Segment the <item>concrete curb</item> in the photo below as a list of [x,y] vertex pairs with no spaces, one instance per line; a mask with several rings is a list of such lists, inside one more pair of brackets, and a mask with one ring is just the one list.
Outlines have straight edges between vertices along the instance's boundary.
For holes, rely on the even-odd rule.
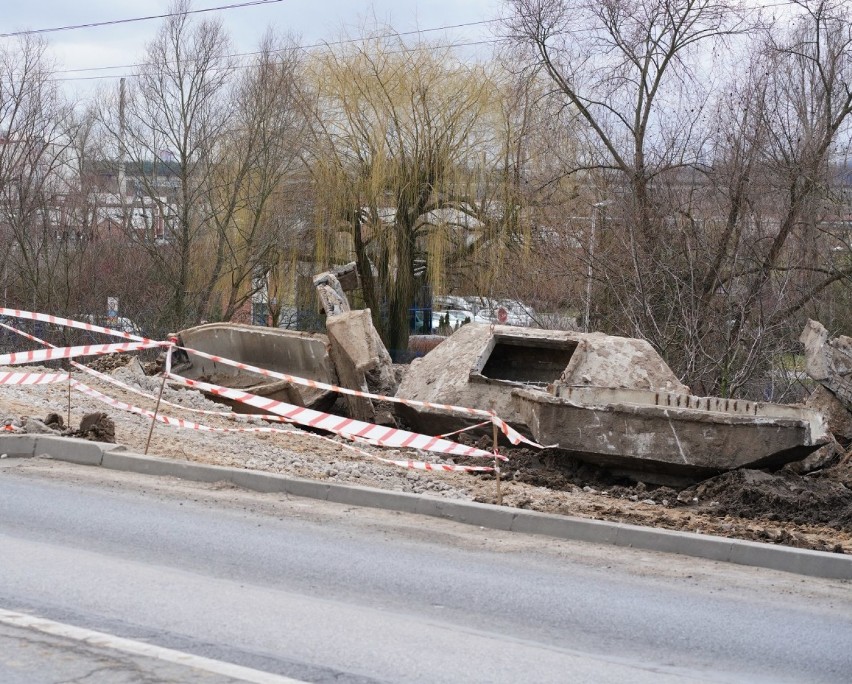
[[831,579],[852,579],[852,556],[676,531],[542,513],[487,504],[449,500],[429,496],[295,478],[258,471],[210,465],[131,453],[122,446],[46,435],[0,435],[0,452],[9,456],[30,457],[40,455],[84,465],[96,465],[115,470],[158,476],[168,476],[200,482],[228,482],[239,487],[265,493],[275,492],[344,504],[419,514],[492,529],[549,536],[557,538],[664,552]]

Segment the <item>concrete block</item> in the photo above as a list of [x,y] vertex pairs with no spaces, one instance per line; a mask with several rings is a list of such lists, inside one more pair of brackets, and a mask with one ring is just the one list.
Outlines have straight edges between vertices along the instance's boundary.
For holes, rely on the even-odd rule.
[[618,528],[618,532],[615,542],[618,546],[686,555],[719,561],[728,561],[731,553],[732,540],[720,537],[668,530],[621,524]]
[[47,453],[53,458],[60,458],[65,461],[86,465],[100,465],[105,452],[115,449],[116,445],[111,443],[98,442],[74,438],[39,435],[37,439],[36,454]]
[[3,434],[0,438],[0,452],[10,457],[31,457],[35,455],[35,449],[37,441],[35,436],[27,435]]
[[236,468],[228,468],[222,473],[223,477],[221,479],[226,480],[239,487],[250,490],[265,493],[272,493],[285,492],[287,488],[287,479],[273,474],[256,471]]
[[497,529],[507,531],[511,530],[516,511],[512,509],[489,504],[444,500],[425,496],[420,498],[414,513],[449,519],[466,524],[474,525],[490,529]]
[[286,478],[286,493],[291,496],[311,498],[322,500],[328,500],[331,485],[321,481],[317,481],[295,478]]
[[738,541],[732,545],[729,562],[784,571],[803,575],[836,579],[852,579],[852,558],[847,555],[777,546],[755,542]]
[[396,492],[374,488],[329,484],[327,501],[350,505],[361,506],[412,513],[416,511],[418,504],[419,496],[402,492]]
[[170,459],[118,451],[105,452],[101,466],[109,469],[158,476],[174,477],[204,482],[216,482],[228,479],[228,473],[231,469],[218,466],[205,465],[184,461],[177,461]]
[[115,448],[114,444],[90,441],[82,439],[42,434],[29,434],[27,435],[3,435],[0,439],[0,453],[5,453],[11,456],[17,456],[28,457],[44,455],[57,459],[84,465],[100,465],[103,453],[108,450]]
[[512,527],[513,532],[544,535],[568,540],[589,542],[605,544],[615,544],[618,532],[618,528],[611,523],[599,521],[541,513],[533,511],[518,511]]

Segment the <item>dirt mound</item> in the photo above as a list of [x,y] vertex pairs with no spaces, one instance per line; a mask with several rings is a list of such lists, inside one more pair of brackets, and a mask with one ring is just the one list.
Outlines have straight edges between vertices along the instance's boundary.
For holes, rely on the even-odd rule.
[[100,412],[85,414],[81,421],[80,428],[74,436],[93,441],[115,443],[115,423],[107,414]]
[[[594,489],[603,489],[619,486],[629,489],[635,484],[626,478],[614,475],[607,469],[572,458],[557,450],[549,449],[534,451],[523,449],[511,449],[509,455],[510,461],[503,465],[505,476],[515,481],[556,490],[568,491],[578,488],[590,487]],[[480,448],[490,449],[490,440],[486,439]]]
[[[852,533],[852,463],[847,462],[805,476],[788,469],[773,473],[757,470],[731,471],[686,488],[675,488],[635,482],[613,474],[604,468],[571,458],[556,450],[535,451],[524,449],[509,449],[509,463],[502,464],[506,481],[522,483],[557,491],[604,496],[610,504],[597,506],[598,513],[604,514],[609,506],[615,508],[603,517],[648,525],[648,513],[626,510],[618,501],[656,506],[655,524],[678,529],[707,529],[708,517],[720,521],[716,534],[725,534],[735,529],[735,536],[833,551],[833,544],[826,542],[808,543],[790,538],[785,526],[819,526]],[[483,437],[476,446],[489,449],[490,441]],[[774,532],[766,532],[766,525],[781,526]],[[690,520],[690,514],[699,514],[702,521]],[[755,529],[749,527],[754,521],[761,523]]]
[[802,524],[820,524],[852,532],[852,491],[840,481],[825,476],[819,477],[802,476],[786,471],[771,473],[755,470],[739,470],[722,474],[681,492],[678,500],[695,503],[702,508],[721,516],[727,515],[754,519],[758,518]]
[[114,370],[128,365],[134,357],[132,355],[124,353],[114,353],[116,354],[99,355],[85,365],[103,373],[109,373]]

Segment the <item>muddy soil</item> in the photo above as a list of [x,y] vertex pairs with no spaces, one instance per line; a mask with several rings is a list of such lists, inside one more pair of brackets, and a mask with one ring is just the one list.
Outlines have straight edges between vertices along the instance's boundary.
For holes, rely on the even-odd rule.
[[[509,503],[520,507],[672,529],[699,532],[840,553],[852,553],[852,458],[848,455],[835,465],[804,475],[795,472],[795,466],[772,472],[746,469],[724,473],[688,487],[676,488],[635,482],[552,449],[539,452],[526,449],[505,450],[510,459],[503,472],[509,488],[518,483],[567,494],[568,500],[516,498],[510,493]],[[487,495],[479,500],[490,501]]]

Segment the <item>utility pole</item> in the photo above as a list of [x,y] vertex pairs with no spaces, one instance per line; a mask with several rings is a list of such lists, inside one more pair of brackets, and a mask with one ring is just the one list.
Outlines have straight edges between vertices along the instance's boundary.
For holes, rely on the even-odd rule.
[[592,205],[592,210],[590,234],[588,253],[589,262],[588,260],[587,280],[584,323],[584,332],[589,332],[590,324],[590,316],[592,292],[593,272],[593,265],[596,241],[597,214],[605,207],[612,203],[610,200],[603,200]]
[[118,167],[118,192],[120,201],[123,206],[124,203],[125,175],[125,158],[126,154],[125,145],[125,111],[126,89],[125,77],[120,78],[119,107],[119,144]]

